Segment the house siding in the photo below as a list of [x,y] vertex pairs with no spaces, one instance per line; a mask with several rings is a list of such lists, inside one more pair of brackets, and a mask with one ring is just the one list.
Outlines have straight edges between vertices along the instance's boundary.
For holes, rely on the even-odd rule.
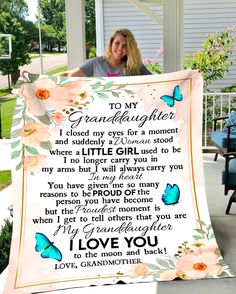
[[[206,1],[202,0],[194,1],[196,0],[185,0],[184,11],[184,55],[190,55],[200,49],[202,41],[206,38],[208,33],[214,33],[221,32],[228,27],[232,27],[236,25],[236,0],[228,0],[224,1],[220,0],[210,0]],[[235,62],[223,79],[218,80],[211,84],[210,89],[216,91],[220,91],[220,89],[231,85],[236,82],[236,55],[234,51],[232,58]]]
[[[155,21],[151,20],[149,16],[140,11],[136,6],[134,6],[127,0],[116,1],[112,0],[103,0],[104,26],[104,44],[107,44],[112,33],[119,28],[123,27],[130,29],[134,34],[141,52],[143,58],[148,57],[157,57],[157,49],[162,46],[163,34],[163,30],[161,26],[157,25]],[[155,5],[148,5],[152,10],[156,12],[162,17],[162,7]]]
[[[223,31],[226,28],[236,26],[236,0],[228,0],[224,1],[220,0],[197,0],[184,0],[184,55],[190,55],[200,49],[202,41],[206,38],[208,33],[214,33]],[[106,45],[112,33],[118,28],[123,27],[127,27],[134,33],[143,57],[158,57],[161,65],[163,65],[162,56],[158,56],[157,49],[163,46],[163,28],[149,17],[134,6],[127,0],[116,1],[112,0],[103,0],[104,43]],[[213,83],[210,88],[213,91],[218,91],[222,88],[236,83],[236,55],[234,51],[233,58],[234,64],[224,78]],[[162,7],[154,4],[148,4],[147,6],[161,16],[163,16]]]

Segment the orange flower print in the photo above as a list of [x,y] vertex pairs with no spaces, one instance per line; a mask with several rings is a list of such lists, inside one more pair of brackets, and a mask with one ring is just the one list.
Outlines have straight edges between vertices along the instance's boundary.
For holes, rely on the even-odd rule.
[[42,77],[37,80],[31,83],[26,83],[22,85],[19,89],[19,96],[26,99],[29,112],[37,116],[41,116],[44,115],[46,110],[49,109],[58,110],[62,110],[66,104],[69,96],[67,91],[62,86],[58,85],[51,79],[44,77]]
[[192,254],[186,254],[180,257],[176,264],[177,269],[182,272],[186,275],[187,279],[198,279],[203,278],[208,275],[212,276],[216,276],[220,275],[223,271],[223,268],[219,265],[218,264],[218,260],[219,262],[217,255],[211,252],[205,252],[197,256],[197,255]]
[[50,137],[49,130],[48,126],[40,124],[41,123],[33,123],[31,124],[26,124],[20,132],[20,136],[22,137],[22,142],[27,146],[32,146],[30,147],[36,146],[40,144],[40,142],[46,142],[48,141]]
[[29,155],[31,156],[26,156],[24,159],[24,169],[25,171],[36,172],[40,171],[41,166],[44,166],[46,163],[47,156],[45,155]]
[[133,267],[131,271],[130,278],[136,278],[140,276],[147,276],[149,273],[149,269],[142,263],[139,264]]

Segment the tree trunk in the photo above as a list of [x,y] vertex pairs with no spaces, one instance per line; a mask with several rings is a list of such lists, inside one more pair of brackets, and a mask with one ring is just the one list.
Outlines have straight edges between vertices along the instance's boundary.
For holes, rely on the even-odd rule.
[[11,84],[13,87],[16,83],[20,75],[20,70],[18,70],[14,72],[11,74]]
[[10,89],[11,88],[10,75],[11,74],[7,74],[8,78],[8,89]]

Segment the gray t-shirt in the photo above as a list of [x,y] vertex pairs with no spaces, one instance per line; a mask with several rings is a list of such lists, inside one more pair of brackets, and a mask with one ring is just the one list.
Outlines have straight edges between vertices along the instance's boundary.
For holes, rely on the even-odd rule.
[[[84,72],[87,77],[106,77],[119,76],[123,76],[125,75],[122,69],[113,68],[107,61],[105,57],[96,57],[89,60],[79,68]],[[152,74],[143,64],[140,70],[140,75],[145,75]]]

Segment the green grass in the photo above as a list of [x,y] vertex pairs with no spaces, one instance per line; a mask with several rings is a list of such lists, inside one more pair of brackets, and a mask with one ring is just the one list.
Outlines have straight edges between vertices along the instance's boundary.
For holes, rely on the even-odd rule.
[[[43,57],[47,56],[48,55],[54,55],[65,54],[62,52],[55,52],[43,51],[42,53]],[[30,55],[31,59],[40,58],[40,56],[39,52],[30,52]]]
[[[50,55],[48,54],[53,55],[64,54],[64,52],[57,52],[53,51],[55,52],[46,51],[42,51],[42,54]],[[30,54],[29,52],[30,56],[38,56],[39,58],[39,52],[30,52]]]
[[11,90],[13,89],[3,88],[1,89],[0,90],[0,97],[3,97],[8,95],[11,94]]
[[[30,54],[31,59],[40,58],[40,57],[39,53],[35,53],[37,54]],[[50,53],[46,52],[48,53],[43,53],[42,56],[45,57],[47,55],[53,55],[64,54],[62,53]]]
[[49,72],[46,73],[49,75],[55,74],[65,71],[67,71],[67,65],[60,67],[53,70]]
[[[13,114],[14,110],[15,102],[16,104],[16,99],[12,99],[7,101],[1,102],[1,113],[0,118],[2,122],[2,137],[5,138],[10,138],[11,127]],[[7,170],[5,171],[0,171],[0,191],[6,187],[11,184],[11,171]],[[1,89],[0,92],[1,94],[4,93],[4,89]],[[1,95],[1,96],[5,96],[6,94],[5,95]],[[6,93],[9,94],[9,92]]]
[[2,130],[2,137],[5,138],[10,138],[11,127],[13,114],[16,101],[16,99],[12,99],[7,101],[1,102],[1,112]]
[[41,57],[37,54],[38,55],[34,54],[30,54],[31,61],[33,59],[34,59]]
[[6,170],[4,171],[0,171],[0,191],[11,184],[11,172],[10,170]]

